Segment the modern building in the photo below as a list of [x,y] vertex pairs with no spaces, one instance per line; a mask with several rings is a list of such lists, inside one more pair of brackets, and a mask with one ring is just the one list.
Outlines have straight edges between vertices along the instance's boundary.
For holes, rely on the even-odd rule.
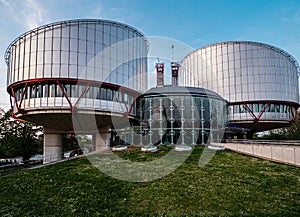
[[[7,90],[11,97],[11,102],[14,114],[18,118],[29,121],[44,127],[44,162],[62,159],[63,133],[82,132],[92,134],[91,130],[96,130],[89,123],[95,119],[98,130],[102,138],[94,138],[96,144],[109,142],[110,137],[111,117],[124,118],[127,114],[135,98],[147,89],[147,79],[146,75],[147,67],[148,42],[144,35],[136,29],[121,23],[105,20],[69,20],[45,25],[24,33],[10,44],[5,54],[5,59],[8,67],[7,74]],[[135,106],[129,113],[134,116],[136,112]]]
[[[5,54],[7,66],[7,90],[10,95],[13,112],[17,118],[29,121],[44,127],[44,163],[61,160],[63,150],[63,134],[68,133],[93,134],[94,151],[104,146],[115,143],[117,137],[130,144],[205,144],[212,140],[222,140],[226,124],[237,129],[248,129],[249,136],[256,132],[290,125],[296,118],[299,105],[298,75],[299,69],[297,61],[285,51],[270,45],[253,42],[224,42],[206,46],[189,54],[179,63],[171,62],[172,86],[164,85],[164,63],[156,64],[157,76],[157,88],[147,89],[147,66],[148,42],[143,33],[128,25],[112,21],[87,19],[57,22],[42,26],[24,33],[10,44]],[[131,125],[126,125],[126,120]]]
[[173,145],[178,144],[186,144],[190,145],[203,144],[201,145],[207,144],[208,140],[213,141],[221,141],[224,135],[225,128],[227,121],[227,102],[215,92],[202,88],[175,86],[165,86],[163,87],[153,88],[148,91],[137,99],[138,112],[138,116],[141,130],[140,137],[136,139],[136,144],[153,144],[160,145],[169,144]]
[[261,43],[245,41],[233,41],[229,42],[223,42],[206,46],[198,49],[186,56],[180,63],[179,77],[179,85],[183,86],[202,87],[214,91],[229,102],[229,124],[249,129],[250,136],[255,132],[288,126],[296,120],[299,103],[299,89],[298,85],[299,67],[297,61],[289,54],[283,50],[273,46]]

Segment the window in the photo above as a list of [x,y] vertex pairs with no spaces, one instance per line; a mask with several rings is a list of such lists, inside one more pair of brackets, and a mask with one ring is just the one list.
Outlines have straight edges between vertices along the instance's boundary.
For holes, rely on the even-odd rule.
[[259,112],[261,112],[265,109],[264,108],[265,105],[261,103],[259,105]]
[[105,88],[101,88],[101,98],[102,100],[106,100],[107,98],[106,92],[107,92]]
[[43,88],[42,84],[40,84],[36,86],[36,97],[39,98],[43,97]]
[[257,112],[255,113],[259,112],[259,104],[254,104],[253,107],[253,112]]
[[86,89],[85,85],[77,85],[78,93],[79,94],[75,97],[79,97],[83,94],[86,94],[84,93],[85,91],[85,87]]
[[108,101],[112,101],[112,90],[108,89],[107,92],[107,99]]
[[284,113],[285,112],[284,109],[285,106],[281,104],[280,107],[280,113]]
[[133,96],[129,95],[128,94],[128,99],[129,105],[132,105],[133,101]]
[[15,91],[16,100],[19,101],[20,101],[22,92],[21,89],[19,89]]
[[93,99],[94,97],[94,91],[95,87],[91,86],[90,86],[86,92],[85,97],[86,95],[86,99],[87,98]]
[[49,97],[49,89],[48,84],[44,84],[43,87],[43,97]]
[[253,111],[253,104],[247,104],[247,106],[251,109],[249,110]]
[[59,97],[63,97],[63,93],[59,85],[55,85],[56,87],[56,95],[54,96]]
[[128,104],[128,94],[126,93],[124,93],[124,103]]
[[119,96],[118,91],[114,90],[113,91],[113,101],[118,102],[119,100]]
[[55,97],[55,84],[49,84],[49,97]]
[[36,98],[36,86],[34,85],[33,84],[30,88],[30,98]]
[[70,96],[75,98],[79,96],[78,92],[79,90],[78,85],[71,85],[71,95]]
[[96,94],[96,99],[101,99],[101,88],[97,87],[95,87],[95,89],[97,96]]

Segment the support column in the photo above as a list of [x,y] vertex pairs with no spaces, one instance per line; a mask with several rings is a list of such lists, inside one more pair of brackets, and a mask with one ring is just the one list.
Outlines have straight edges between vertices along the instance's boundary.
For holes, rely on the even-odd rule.
[[52,162],[58,161],[63,159],[63,138],[64,134],[54,133],[49,133],[45,132],[44,135],[44,150],[43,163],[46,164]]
[[93,141],[95,145],[95,151],[98,151],[108,149],[110,144],[111,132],[111,126],[105,126],[98,129],[98,133],[93,134]]

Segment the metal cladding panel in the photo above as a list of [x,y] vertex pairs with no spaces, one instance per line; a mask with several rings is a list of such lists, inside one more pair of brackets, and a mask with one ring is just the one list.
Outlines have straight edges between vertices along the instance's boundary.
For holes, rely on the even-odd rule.
[[134,28],[121,23],[105,20],[71,20],[48,24],[26,32],[11,43],[5,53],[5,59],[8,66],[7,77],[8,91],[11,96],[11,105],[14,112],[19,117],[26,117],[31,112],[35,112],[33,117],[52,110],[59,111],[72,111],[78,108],[88,111],[124,113],[129,112],[129,108],[133,107],[131,115],[135,115],[135,110],[134,100],[139,93],[147,90],[147,65],[148,41],[142,33]]
[[[180,63],[179,80],[179,85],[183,86],[202,87],[214,91],[230,103],[229,112],[229,121],[236,121],[241,124],[248,122],[255,123],[260,120],[280,121],[292,123],[296,116],[296,110],[299,105],[299,91],[298,82],[299,66],[296,60],[289,54],[283,50],[269,45],[260,43],[243,41],[234,41],[232,42],[225,42],[206,46],[195,51],[186,56]],[[251,124],[246,126],[251,128]]]
[[299,103],[298,74],[297,62],[289,55],[284,51],[268,45],[252,42],[227,42],[207,46],[199,49],[189,55],[182,60],[179,77],[179,84],[185,86],[201,87],[213,90],[230,102],[270,100],[275,100]]
[[136,29],[124,24],[105,20],[71,20],[46,25],[32,30],[25,33],[14,41],[8,48],[5,55],[6,61],[8,65],[8,85],[24,80],[40,78],[63,78],[82,79],[96,81],[101,81],[123,86],[140,91],[145,91],[147,87],[147,79],[145,75],[147,68],[147,63],[148,43],[144,35]]

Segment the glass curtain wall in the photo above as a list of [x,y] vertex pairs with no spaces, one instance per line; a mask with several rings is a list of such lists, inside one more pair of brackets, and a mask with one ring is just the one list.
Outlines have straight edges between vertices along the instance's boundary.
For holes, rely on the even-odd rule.
[[137,104],[139,120],[140,125],[136,128],[136,132],[140,136],[136,136],[134,143],[146,145],[148,144],[163,145],[167,145],[184,144],[188,145],[205,144],[208,142],[215,141],[222,139],[225,125],[227,120],[227,111],[226,102],[217,99],[213,99],[201,96],[191,96],[178,95],[174,96],[166,96],[146,97],[139,100]]

